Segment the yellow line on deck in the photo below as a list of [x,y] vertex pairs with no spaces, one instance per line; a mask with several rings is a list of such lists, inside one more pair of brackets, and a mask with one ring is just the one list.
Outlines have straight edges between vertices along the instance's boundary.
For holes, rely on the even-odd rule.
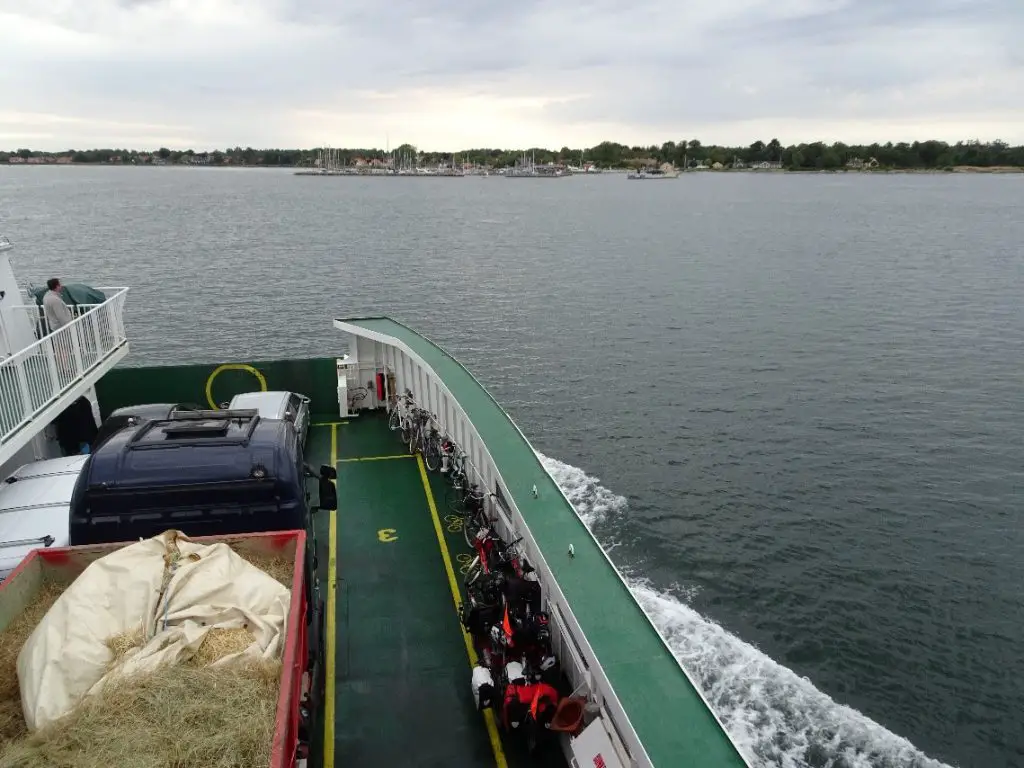
[[406,459],[413,458],[413,455],[409,454],[403,454],[399,455],[392,455],[368,457],[359,457],[342,459],[338,460],[339,463],[369,461],[375,461],[399,459]]
[[333,427],[345,425],[349,422],[346,421],[335,421],[331,422],[327,422],[311,423],[311,427],[325,427],[329,426]]
[[[416,457],[424,490],[432,517],[435,531],[456,610],[460,603],[460,593],[435,502],[422,456],[418,453]],[[483,713],[497,768],[507,768],[507,763],[503,750],[493,712],[487,708]],[[471,666],[476,666],[477,657],[470,637],[460,621],[460,627]]]
[[[337,577],[337,510],[329,511],[329,549],[327,573],[326,638],[326,652],[323,768],[334,768],[335,736],[335,667],[336,645],[336,599]],[[337,437],[337,423],[332,423],[331,428],[331,466],[336,467],[338,462],[337,455],[338,442]]]

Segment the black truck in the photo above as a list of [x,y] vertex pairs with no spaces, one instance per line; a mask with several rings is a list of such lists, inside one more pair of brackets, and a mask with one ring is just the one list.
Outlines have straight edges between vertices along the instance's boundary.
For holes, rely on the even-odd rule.
[[[305,479],[316,476],[305,466],[298,436],[291,421],[261,418],[255,410],[184,410],[171,412],[167,418],[146,419],[124,425],[100,443],[86,461],[71,498],[69,539],[72,545],[127,541],[153,536],[172,528],[191,536],[216,535],[311,528]],[[332,509],[337,497],[329,480],[336,476],[334,468],[324,466],[320,472],[320,507]]]

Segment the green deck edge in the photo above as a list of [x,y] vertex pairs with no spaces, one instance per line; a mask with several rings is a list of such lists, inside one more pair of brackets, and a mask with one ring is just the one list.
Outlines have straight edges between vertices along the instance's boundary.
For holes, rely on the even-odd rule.
[[[666,768],[687,764],[713,765],[723,768],[748,765],[705,700],[549,473],[544,468],[531,445],[512,420],[470,372],[441,347],[393,319],[384,317],[340,318],[335,321],[380,337],[415,354],[430,368],[459,403],[486,446],[507,489],[514,500],[603,669],[653,765]],[[576,556],[567,556],[570,543]],[[531,494],[534,486],[539,490],[537,499]]]

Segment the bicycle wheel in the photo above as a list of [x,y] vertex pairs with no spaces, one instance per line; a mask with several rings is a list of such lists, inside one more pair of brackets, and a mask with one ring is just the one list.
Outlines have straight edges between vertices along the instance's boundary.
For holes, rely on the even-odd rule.
[[425,441],[426,444],[423,451],[424,461],[428,470],[435,471],[440,467],[441,460],[440,445],[438,440],[434,437],[428,437]]
[[475,550],[475,543],[480,532],[485,526],[479,515],[474,514],[466,517],[463,527],[464,537],[468,547]]
[[478,555],[473,561],[468,568],[464,578],[464,585],[468,588],[475,584],[483,573],[483,565]]
[[399,405],[391,409],[389,416],[389,422],[388,422],[390,430],[394,431],[400,428],[402,424],[401,412]]
[[463,489],[459,487],[453,486],[447,489],[445,497],[446,505],[451,512],[461,515],[465,513],[465,505],[463,500],[465,493]]

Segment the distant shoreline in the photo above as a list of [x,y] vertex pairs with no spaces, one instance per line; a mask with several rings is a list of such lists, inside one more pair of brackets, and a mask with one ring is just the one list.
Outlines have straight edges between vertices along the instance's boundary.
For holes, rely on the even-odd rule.
[[[955,166],[943,168],[844,168],[822,169],[793,168],[767,169],[737,168],[722,168],[680,169],[680,174],[695,175],[711,173],[744,174],[862,174],[877,175],[910,174],[942,175],[949,174],[1024,174],[1024,166]],[[162,165],[101,162],[74,162],[52,163],[0,163],[0,168],[53,168],[76,167],[133,168],[145,168],[241,170],[300,170],[308,166],[283,165],[239,164],[204,165],[181,163],[171,163]],[[631,172],[631,168],[602,168],[605,174],[617,174]],[[574,174],[589,176],[601,174]]]
[[301,170],[354,168],[380,171],[390,168],[462,168],[476,172],[527,165],[556,166],[572,172],[594,167],[610,172],[669,166],[680,171],[740,171],[926,173],[1024,173],[1024,145],[1012,146],[1003,141],[959,141],[954,144],[937,140],[857,144],[815,142],[784,145],[778,140],[756,141],[748,146],[706,145],[695,139],[633,147],[607,140],[591,147],[551,149],[538,147],[525,149],[478,148],[447,152],[423,151],[408,143],[392,148],[351,148],[319,147],[295,149],[240,147],[199,151],[164,147],[154,150],[102,148],[49,151],[20,148],[14,151],[0,151],[0,165],[135,165],[273,167]]
[[[845,168],[833,169],[800,169],[784,170],[780,172],[793,174],[814,173],[852,173],[875,174],[969,174],[973,173],[992,174],[1017,174],[1024,173],[1024,167],[1016,166],[956,166],[949,168],[901,168],[885,169],[880,168],[850,169]],[[730,172],[744,172],[739,169],[729,169]]]

